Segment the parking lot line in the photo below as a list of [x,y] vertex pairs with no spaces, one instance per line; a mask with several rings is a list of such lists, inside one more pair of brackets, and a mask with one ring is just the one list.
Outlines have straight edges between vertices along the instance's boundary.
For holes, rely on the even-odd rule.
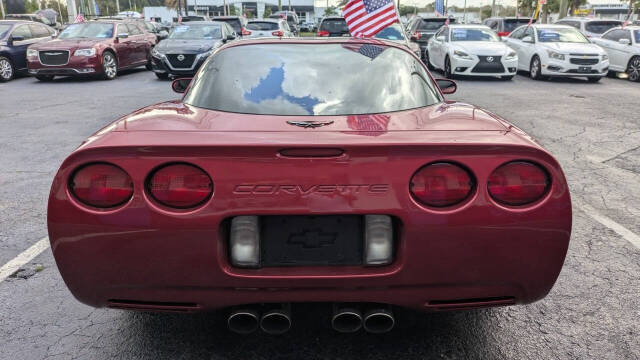
[[594,208],[592,206],[581,201],[574,201],[574,202],[580,210],[581,210],[593,219],[608,228],[612,230],[629,242],[637,248],[640,248],[640,236],[634,233],[630,230],[606,216],[601,214]]
[[30,261],[45,250],[50,246],[48,237],[44,237],[26,250],[5,264],[0,268],[0,282],[4,281],[8,277],[16,271],[22,266]]

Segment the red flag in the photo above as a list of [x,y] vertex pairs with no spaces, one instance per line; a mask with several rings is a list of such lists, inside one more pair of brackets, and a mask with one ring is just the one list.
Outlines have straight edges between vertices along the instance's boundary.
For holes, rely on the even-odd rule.
[[81,23],[85,21],[84,16],[83,18],[83,14],[79,13],[78,13],[75,19],[74,23]]
[[342,12],[342,16],[344,17],[350,32],[353,37],[372,37],[386,27],[394,23],[399,21],[393,0],[350,0],[345,6]]

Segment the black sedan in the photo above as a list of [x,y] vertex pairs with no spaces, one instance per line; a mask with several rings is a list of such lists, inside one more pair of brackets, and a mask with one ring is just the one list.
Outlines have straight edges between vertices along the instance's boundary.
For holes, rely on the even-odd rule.
[[159,42],[152,51],[151,56],[152,69],[158,78],[165,79],[169,77],[186,76],[190,76],[194,75],[202,64],[214,50],[223,44],[236,38],[235,32],[231,26],[226,23],[220,22],[189,22],[176,26],[166,40]]
[[10,81],[17,73],[26,73],[27,69],[26,54],[28,46],[39,42],[51,40],[57,33],[53,28],[38,22],[15,20],[5,20],[0,22],[0,82]]

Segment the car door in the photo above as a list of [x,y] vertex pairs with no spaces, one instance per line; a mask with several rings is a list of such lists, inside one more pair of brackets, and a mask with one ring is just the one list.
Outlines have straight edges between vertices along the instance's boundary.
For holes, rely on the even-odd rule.
[[[126,24],[116,24],[116,40],[117,40],[114,44],[115,49],[117,54],[116,55],[119,67],[125,67],[131,64],[131,50],[132,45],[129,38],[128,28],[127,28]],[[124,34],[127,37],[123,37]]]
[[615,45],[618,44],[618,30],[612,29],[603,34],[602,37],[592,39],[593,42],[603,48],[608,55],[610,63],[610,68],[613,70],[620,71],[620,64],[616,60],[616,58],[614,54],[616,51]]
[[439,68],[443,68],[441,57],[441,53],[443,44],[441,38],[444,28],[435,33],[434,36],[430,39],[428,44],[429,48],[429,54],[430,61],[435,67]]
[[[616,70],[625,71],[626,69],[629,58],[632,51],[632,39],[630,30],[626,29],[615,29],[611,31],[613,32],[611,41],[609,41],[610,51],[607,51],[609,55],[610,59],[610,64],[614,65]],[[620,39],[626,39],[628,42],[628,44],[624,44],[620,43]]]
[[[24,24],[18,26],[12,31],[10,39],[12,39],[12,45],[11,44],[13,61],[14,65],[17,70],[25,69],[27,67],[26,58],[26,51],[29,45],[33,44],[35,41],[31,32],[29,24]],[[20,40],[13,40],[17,36]]]
[[536,51],[536,45],[535,32],[533,27],[529,26],[525,26],[523,31],[521,34],[519,39],[514,39],[514,43],[517,44],[514,48],[518,55],[518,68],[521,70],[529,70],[530,65],[532,57]]
[[513,31],[508,37],[503,37],[503,41],[518,54],[518,69],[522,69],[522,55],[523,48],[521,40],[527,27],[520,27]]
[[131,43],[131,63],[133,64],[142,62],[147,60],[147,41],[142,31],[136,24],[130,23],[127,26],[129,33],[129,39]]

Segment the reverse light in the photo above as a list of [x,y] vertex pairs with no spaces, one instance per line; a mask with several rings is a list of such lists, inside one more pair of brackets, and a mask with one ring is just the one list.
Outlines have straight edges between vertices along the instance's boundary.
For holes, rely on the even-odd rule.
[[253,34],[251,32],[251,31],[248,30],[244,28],[242,28],[241,31],[241,35],[244,36]]
[[283,31],[279,30],[277,31],[272,32],[272,35],[276,36],[281,37],[284,35]]
[[498,202],[506,205],[519,206],[532,203],[543,197],[548,191],[550,187],[550,179],[546,171],[540,166],[531,162],[521,161],[514,161],[505,164],[497,168],[490,176],[488,182],[488,191],[492,198]]
[[365,215],[365,265],[385,265],[391,263],[392,259],[393,245],[393,229],[391,217],[387,215]]
[[453,163],[443,162],[437,162],[425,166],[419,169],[412,177],[410,183],[410,191],[416,200],[425,205],[435,207],[445,207],[457,204],[468,198],[472,193],[475,183],[474,179],[468,171],[462,167]]
[[232,265],[239,267],[258,267],[260,264],[260,240],[259,221],[258,216],[238,216],[233,218],[231,222],[230,239],[230,255]]
[[183,209],[192,208],[200,205],[210,198],[213,192],[213,183],[210,177],[202,169],[190,164],[179,163],[164,166],[154,171],[151,175],[147,182],[147,189],[149,194],[159,203],[166,206],[174,208]]
[[76,170],[71,177],[69,182],[68,187],[73,196],[83,203],[87,205],[99,208],[109,208],[118,206],[128,201],[133,196],[133,182],[129,175],[122,169],[114,165],[107,163],[92,163],[81,167]]
[[87,56],[85,57],[94,56],[96,53],[96,49],[94,48],[88,48],[86,49],[79,49],[75,50],[73,55],[76,56]]
[[317,33],[317,36],[322,37],[326,37],[324,36],[328,37],[330,35],[329,31],[321,30],[320,29]]

